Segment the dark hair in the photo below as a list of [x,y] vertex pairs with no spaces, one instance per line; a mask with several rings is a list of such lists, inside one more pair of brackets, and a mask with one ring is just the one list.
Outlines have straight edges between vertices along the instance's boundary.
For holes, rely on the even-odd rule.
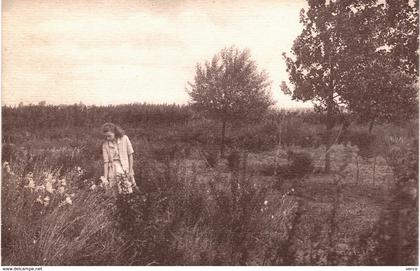
[[117,138],[121,138],[125,133],[123,129],[117,125],[109,122],[102,125],[102,131],[103,133],[108,132],[113,132]]

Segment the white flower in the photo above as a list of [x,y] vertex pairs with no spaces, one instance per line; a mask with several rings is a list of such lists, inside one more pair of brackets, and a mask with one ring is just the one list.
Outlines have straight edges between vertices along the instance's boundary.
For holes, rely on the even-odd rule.
[[40,195],[39,195],[37,199],[36,198],[36,202],[38,202],[42,204],[43,204],[43,201]]
[[60,194],[64,194],[65,190],[66,189],[62,186],[61,185],[58,189],[58,191]]
[[95,190],[96,189],[96,185],[94,183],[90,188],[91,190]]
[[66,181],[64,178],[59,180],[60,185],[65,186],[66,186]]
[[274,217],[274,215],[271,215],[272,220]]
[[7,173],[10,173],[11,171],[9,163],[7,162],[8,161],[4,162],[3,166],[5,169]]
[[35,191],[41,191],[45,190],[45,186],[43,185],[39,185],[41,186],[36,186],[35,189]]
[[293,187],[291,190],[293,193],[295,191]]
[[75,193],[71,193],[73,194],[70,194],[70,197],[75,197]]
[[71,197],[66,197],[65,202],[70,205],[72,205],[72,201]]
[[46,196],[44,199],[44,203],[43,201],[44,206],[47,206],[48,205],[50,200],[49,196]]
[[48,183],[48,182],[53,183],[57,182],[56,181],[53,177],[54,176],[50,173],[48,173],[47,175],[46,173],[46,178],[45,182]]
[[74,169],[76,169],[78,175],[82,175],[84,172],[84,170],[79,166],[78,166]]
[[266,199],[264,202],[265,207],[266,206],[268,205],[268,201]]
[[28,185],[24,186],[25,188],[29,188],[34,189],[35,187],[35,183],[33,179],[31,178],[30,177]]
[[53,193],[54,191],[53,186],[52,188],[52,183],[51,182],[47,182],[45,186],[46,191],[50,193]]

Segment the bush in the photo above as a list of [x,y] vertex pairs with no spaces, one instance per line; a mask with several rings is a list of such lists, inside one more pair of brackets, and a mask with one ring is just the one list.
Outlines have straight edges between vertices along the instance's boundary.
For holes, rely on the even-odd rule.
[[359,254],[358,262],[367,265],[418,265],[418,218],[418,178],[418,143],[414,142],[411,146],[403,145],[393,145],[391,151],[385,152],[391,156],[387,161],[392,161],[391,165],[394,173],[394,185],[390,193],[390,199],[387,206],[383,210],[380,218],[371,230],[360,237],[358,250],[363,252]]
[[231,145],[232,147],[237,148],[245,149],[251,151],[266,151],[271,149],[277,145],[278,141],[278,133],[277,126],[271,123],[261,123],[263,124],[252,125],[246,126],[248,127],[239,128],[231,134],[227,140],[227,146]]
[[322,144],[322,136],[323,127],[319,125],[312,125],[304,122],[300,119],[297,118],[287,119],[287,120],[283,121],[282,126],[281,141],[283,146],[292,146],[292,145],[304,147],[317,147]]
[[278,175],[280,179],[284,179],[301,178],[310,173],[314,170],[313,160],[310,155],[304,152],[297,152],[288,151],[288,165],[283,166],[279,166],[277,169]]
[[252,184],[252,180],[244,174],[240,174],[235,172],[229,180],[223,179],[219,176],[209,183],[210,193],[213,200],[210,217],[210,224],[215,240],[215,244],[219,256],[217,264],[228,265],[245,265],[249,263],[249,260],[259,237],[263,234],[257,227],[261,222],[261,217],[262,213],[260,211],[267,193],[267,189]]
[[356,130],[348,130],[342,136],[339,140],[340,143],[350,143],[353,145],[357,146],[359,149],[359,155],[364,158],[368,158],[372,156],[374,152],[376,136],[365,131],[361,130],[362,131]]

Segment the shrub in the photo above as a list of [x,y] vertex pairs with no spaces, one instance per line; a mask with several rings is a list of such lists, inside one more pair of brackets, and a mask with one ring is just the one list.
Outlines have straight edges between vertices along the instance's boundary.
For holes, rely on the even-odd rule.
[[271,123],[261,123],[263,124],[249,125],[245,127],[239,128],[231,134],[227,140],[227,145],[231,145],[236,148],[240,148],[245,149],[251,151],[264,151],[269,150],[276,146],[278,141],[278,131],[276,126]]
[[[267,193],[266,189],[253,185],[250,178],[240,174],[234,174],[227,184],[227,179],[217,178],[209,183],[210,193],[214,202],[210,219],[211,227],[215,240],[215,245],[217,250],[220,255],[220,264],[227,265],[246,265],[256,244],[256,240],[261,233],[256,226],[260,221],[260,211]],[[224,186],[216,186],[216,183],[222,183]]]
[[313,161],[310,155],[304,152],[296,152],[288,151],[288,165],[281,166],[277,169],[278,175],[281,179],[301,178],[307,174],[313,172],[314,168]]
[[349,130],[344,134],[343,134],[339,140],[339,142],[346,143],[348,142],[358,147],[359,149],[359,155],[364,158],[368,158],[372,156],[374,152],[376,136],[365,131],[361,130]]

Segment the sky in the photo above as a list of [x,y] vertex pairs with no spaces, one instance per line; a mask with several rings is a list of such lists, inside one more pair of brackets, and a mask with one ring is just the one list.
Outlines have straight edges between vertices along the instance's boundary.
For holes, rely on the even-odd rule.
[[259,69],[267,71],[272,82],[272,95],[278,107],[300,107],[309,105],[293,101],[280,91],[280,83],[288,78],[282,53],[290,51],[293,41],[303,28],[299,23],[299,11],[307,6],[305,0],[215,0],[209,1],[167,0],[76,0],[69,1],[49,0],[3,0],[2,15],[2,104],[12,105],[34,103],[45,101],[49,104],[69,104],[78,103],[99,105],[133,103],[172,103],[185,104],[190,100],[185,90],[189,82],[193,82],[196,63],[203,63],[224,48],[234,45],[241,49],[248,48]]

